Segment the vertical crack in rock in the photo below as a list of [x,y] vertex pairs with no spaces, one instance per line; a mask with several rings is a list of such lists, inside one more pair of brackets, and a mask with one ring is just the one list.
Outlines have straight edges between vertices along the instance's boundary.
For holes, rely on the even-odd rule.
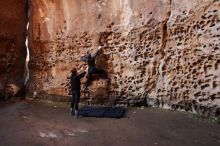
[[161,50],[163,54],[162,56],[164,56],[164,51],[163,51],[166,47],[168,34],[168,24],[167,24],[171,15],[171,8],[172,0],[170,0],[169,7],[169,11],[167,12],[165,20],[162,22],[162,29],[161,27],[162,35],[162,43],[160,49]]
[[[30,17],[29,14],[30,16],[29,11],[29,0],[26,0],[26,9],[25,7],[26,11],[25,9],[26,17],[26,38],[25,43],[26,55],[25,64],[24,79],[24,84],[25,88],[29,79],[29,70],[28,66],[30,58],[28,43],[28,38],[29,22]],[[25,90],[24,92],[26,92]]]
[[[168,2],[168,6],[169,8],[165,13],[165,17],[163,22],[161,22],[160,26],[161,36],[161,40],[160,49],[159,47],[157,54],[159,55],[158,60],[159,60],[158,63],[155,63],[155,70],[157,71],[156,80],[156,92],[160,91],[161,82],[164,82],[163,71],[163,69],[166,64],[167,63],[166,58],[165,50],[167,46],[168,36],[168,24],[171,14],[171,8],[172,0],[171,0]],[[162,96],[159,98],[160,97],[156,97],[157,104],[159,107],[160,103],[163,107],[164,105],[164,100]]]
[[161,27],[162,36],[160,49],[161,53],[162,58],[165,54],[164,51],[165,47],[166,48],[168,36],[168,24],[171,14],[171,10],[172,0],[170,0],[169,5],[169,10],[166,12],[164,21],[162,22]]
[[[25,45],[26,43],[26,51],[27,53],[25,63],[25,73],[24,77],[25,75],[24,85],[25,87],[29,79],[29,70],[28,66],[30,58],[29,50],[28,45],[28,36],[27,34]],[[27,30],[28,32],[29,25],[29,21],[27,24]]]

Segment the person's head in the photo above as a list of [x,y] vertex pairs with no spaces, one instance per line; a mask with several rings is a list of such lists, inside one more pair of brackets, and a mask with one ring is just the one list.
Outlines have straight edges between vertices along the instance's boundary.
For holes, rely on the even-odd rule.
[[77,73],[77,71],[74,67],[71,71],[72,75],[76,75]]

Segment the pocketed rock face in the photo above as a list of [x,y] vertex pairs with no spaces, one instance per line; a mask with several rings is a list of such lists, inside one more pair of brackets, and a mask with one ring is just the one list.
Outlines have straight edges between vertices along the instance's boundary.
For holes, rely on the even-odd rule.
[[156,87],[149,95],[153,97],[157,96],[160,102],[165,103],[169,103],[172,107],[191,111],[195,111],[208,116],[212,115],[219,116],[220,96],[220,47],[219,43],[220,39],[220,10],[219,12],[220,5],[220,1],[197,1],[189,4],[188,1],[173,0],[171,6],[171,15],[167,24],[168,31],[163,43],[165,43],[166,47],[163,51],[164,55],[160,61],[160,65],[158,69],[158,77]]
[[0,71],[0,97],[5,95],[6,93],[11,95],[12,96],[16,94],[22,87],[24,83],[24,71],[26,51],[25,49],[26,27],[26,14],[25,10],[27,5],[26,4],[25,0],[1,0],[0,3],[0,12],[1,10],[0,17]]
[[[43,0],[36,1],[32,0],[31,5],[30,40],[30,50],[31,56],[29,93],[39,97],[49,98],[53,100],[64,100],[68,99],[69,85],[67,77],[70,75],[70,70],[74,67],[79,69],[84,63],[79,61],[79,57],[90,49],[94,50],[100,45],[103,47],[101,55],[97,58],[97,63],[98,67],[106,70],[111,78],[110,84],[104,79],[95,78],[90,87],[90,95],[95,99],[102,94],[105,102],[111,97],[115,98],[118,104],[136,105],[145,102],[152,106],[169,107],[194,111],[203,112],[203,108],[212,111],[204,114],[219,114],[220,98],[220,51],[219,47],[220,37],[220,1],[216,0],[194,0],[190,1],[184,0],[137,0],[94,0],[82,1],[74,0],[70,1],[64,0],[43,1]],[[83,98],[86,102],[87,92]]]

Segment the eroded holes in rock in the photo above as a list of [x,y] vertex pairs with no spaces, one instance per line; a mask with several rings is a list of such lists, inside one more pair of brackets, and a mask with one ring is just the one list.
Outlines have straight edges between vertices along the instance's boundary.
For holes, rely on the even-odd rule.
[[215,23],[214,23],[210,25],[210,27],[214,27],[215,25]]

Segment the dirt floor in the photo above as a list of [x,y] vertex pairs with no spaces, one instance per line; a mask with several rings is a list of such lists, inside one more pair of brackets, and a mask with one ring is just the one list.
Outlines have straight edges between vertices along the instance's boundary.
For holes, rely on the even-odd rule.
[[53,106],[49,106],[38,102],[22,101],[8,104],[0,104],[0,145],[3,146],[69,146],[155,146],[153,145],[162,146],[220,146],[220,125],[203,119],[191,114],[158,109],[151,109],[147,108],[141,109],[128,109],[125,117],[121,119],[93,118],[82,118],[76,119],[70,116],[70,112],[68,108],[51,105]]

